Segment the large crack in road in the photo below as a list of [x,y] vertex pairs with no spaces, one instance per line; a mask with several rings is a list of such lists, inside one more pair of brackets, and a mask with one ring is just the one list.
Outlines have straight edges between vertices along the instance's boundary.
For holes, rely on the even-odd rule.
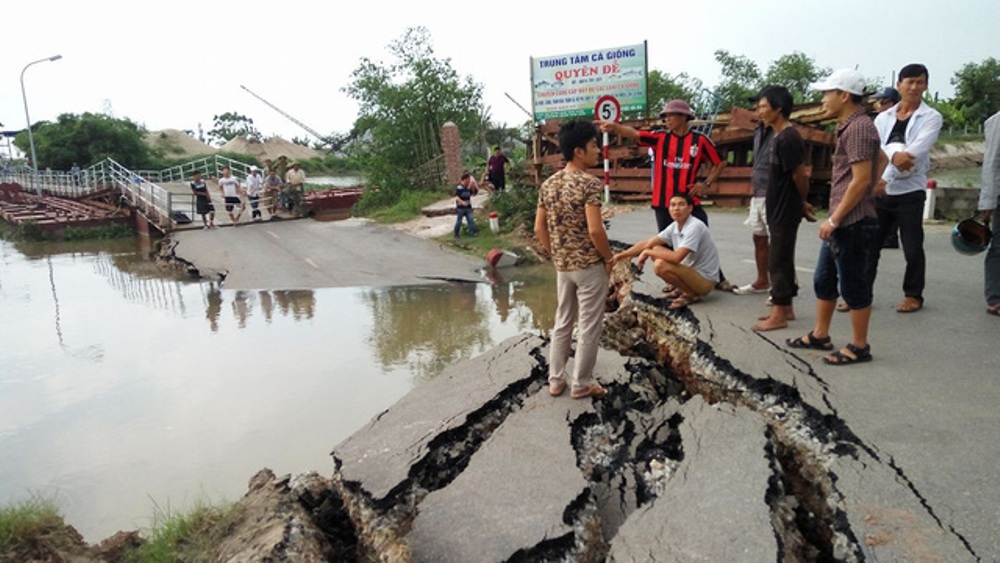
[[[761,337],[783,353],[784,363],[823,390],[821,408],[808,403],[797,388],[765,374],[747,374],[717,354],[712,345],[713,327],[705,326],[688,310],[667,311],[663,300],[619,288],[606,319],[603,346],[627,358],[608,395],[588,401],[588,408],[570,408],[563,419],[582,484],[561,497],[564,503],[555,520],[526,525],[529,529],[545,528],[534,543],[508,549],[507,561],[615,561],[652,559],[677,547],[661,536],[640,536],[646,543],[627,540],[637,534],[632,515],[649,511],[666,494],[676,499],[677,482],[695,481],[694,469],[685,469],[685,457],[710,448],[713,437],[704,409],[728,404],[723,416],[746,411],[756,413],[759,456],[766,474],[757,503],[767,507],[771,546],[778,561],[865,561],[885,538],[857,533],[846,508],[850,501],[838,486],[838,474],[830,468],[843,459],[862,467],[883,466],[913,495],[942,532],[959,540],[969,558],[979,560],[966,539],[937,515],[902,469],[856,435],[833,407],[828,385],[804,359]],[[334,451],[336,470],[333,482],[358,533],[363,556],[388,561],[460,560],[454,553],[475,553],[477,538],[446,538],[433,525],[414,523],[419,518],[448,522],[444,534],[472,518],[490,518],[472,506],[464,517],[443,518],[441,512],[457,506],[448,496],[475,495],[477,488],[456,482],[485,470],[470,467],[476,456],[493,459],[485,444],[497,448],[511,415],[537,415],[547,372],[543,341],[527,336],[486,358],[486,378],[497,387],[475,407],[438,421],[419,421],[428,428],[415,433],[405,449],[406,475],[390,478],[385,486],[372,485],[353,459],[359,457],[381,465],[388,449],[347,442]],[[372,424],[394,425],[415,418],[412,414],[393,422],[380,415]],[[514,368],[497,368],[515,356],[525,362]],[[492,371],[516,371],[505,380]],[[503,461],[514,461],[516,448]],[[498,514],[499,518],[515,518],[515,514]]]

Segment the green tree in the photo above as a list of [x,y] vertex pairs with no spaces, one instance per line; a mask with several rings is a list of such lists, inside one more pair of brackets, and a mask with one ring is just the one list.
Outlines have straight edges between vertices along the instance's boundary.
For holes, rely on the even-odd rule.
[[669,75],[657,70],[653,70],[648,73],[647,84],[647,93],[649,104],[648,115],[653,116],[657,115],[666,102],[675,99],[681,99],[692,103],[699,95],[703,87],[702,81],[683,72],[675,75]]
[[[60,114],[55,122],[42,122],[34,124],[32,129],[38,161],[37,167],[41,169],[49,167],[55,170],[68,170],[74,162],[84,167],[109,157],[127,167],[138,168],[145,166],[149,162],[150,150],[143,140],[144,129],[127,119],[120,119],[101,114],[85,113],[81,115]],[[14,143],[24,154],[29,154],[30,148],[27,132],[22,132],[15,139]]]
[[979,125],[1000,108],[1000,62],[996,58],[990,57],[979,63],[968,63],[959,70],[951,80],[951,84],[955,86],[955,94],[953,101],[956,108],[961,111],[968,125]]
[[760,69],[756,63],[743,55],[734,55],[725,50],[720,49],[714,52],[715,59],[721,66],[721,79],[714,92],[720,101],[720,111],[725,112],[736,106],[746,107],[749,105],[748,98],[756,93],[763,84]]
[[785,86],[791,93],[795,103],[801,103],[809,101],[818,101],[821,97],[821,93],[810,90],[809,85],[831,74],[831,69],[817,67],[814,60],[801,52],[795,51],[794,52],[781,56],[770,64],[764,76],[764,83]]
[[237,137],[243,136],[255,140],[261,140],[261,133],[254,127],[252,118],[233,112],[227,112],[220,115],[213,116],[214,128],[208,132],[208,138],[212,141],[216,142],[221,145]]
[[450,121],[458,127],[462,138],[471,142],[481,137],[482,87],[469,77],[461,78],[451,66],[450,59],[435,59],[428,32],[424,27],[409,28],[401,39],[389,44],[389,50],[396,60],[387,64],[363,58],[352,75],[352,82],[343,90],[359,103],[359,114],[352,132],[357,138],[355,149],[357,156],[364,162],[368,181],[380,189],[366,192],[362,206],[391,204],[396,201],[405,189],[416,187],[439,189],[434,174],[423,174],[429,163],[433,168],[441,155],[440,131],[443,125]]

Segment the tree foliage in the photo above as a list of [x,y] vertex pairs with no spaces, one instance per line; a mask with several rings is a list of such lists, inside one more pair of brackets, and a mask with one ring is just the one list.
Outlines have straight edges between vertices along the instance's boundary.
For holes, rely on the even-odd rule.
[[653,70],[648,73],[647,82],[647,92],[649,103],[648,115],[657,115],[665,103],[674,99],[682,99],[690,103],[698,97],[703,87],[702,81],[683,72],[675,75],[666,74],[657,70]]
[[440,132],[443,125],[450,121],[458,127],[462,139],[475,140],[481,128],[482,102],[482,87],[469,77],[461,78],[451,66],[450,59],[436,59],[426,28],[409,28],[400,39],[391,43],[388,48],[395,60],[385,64],[364,57],[352,75],[352,81],[344,91],[359,104],[359,113],[352,132],[357,138],[355,151],[366,167],[366,176],[370,183],[379,187],[379,191],[369,191],[364,198],[380,198],[382,203],[392,203],[405,188],[424,187],[438,189],[439,185],[423,185],[416,170],[441,156]]
[[1000,60],[990,57],[979,63],[967,63],[956,73],[951,82],[956,88],[953,100],[955,107],[962,113],[967,125],[978,125],[983,123],[987,118],[1000,109]]
[[245,137],[255,140],[260,141],[262,136],[253,124],[253,120],[246,116],[233,112],[227,112],[220,115],[213,116],[213,129],[208,132],[208,139],[221,145],[237,137]]
[[[34,124],[32,131],[38,160],[37,167],[58,170],[68,170],[74,162],[84,167],[110,157],[124,166],[132,168],[141,168],[149,162],[150,150],[143,140],[144,129],[127,119],[120,119],[101,114],[85,113],[80,115],[60,114],[55,122],[42,122]],[[24,154],[29,154],[30,147],[27,133],[23,132],[15,138],[15,144]]]
[[801,52],[795,51],[782,56],[772,62],[765,73],[763,83],[768,84],[775,84],[787,87],[793,97],[795,103],[818,101],[821,97],[821,92],[810,91],[810,85],[826,77],[832,72],[830,68],[817,67],[814,60]]
[[721,49],[714,52],[715,60],[721,65],[721,79],[714,93],[720,98],[720,111],[726,111],[735,106],[747,107],[748,103],[748,98],[756,93],[762,85],[762,75],[759,67],[754,61],[743,55],[735,55]]

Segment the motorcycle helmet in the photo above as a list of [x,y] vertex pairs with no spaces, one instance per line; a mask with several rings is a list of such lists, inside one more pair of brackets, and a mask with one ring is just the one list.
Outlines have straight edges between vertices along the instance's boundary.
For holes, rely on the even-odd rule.
[[981,253],[989,247],[992,237],[992,233],[989,227],[973,218],[968,218],[959,222],[952,230],[951,241],[954,248],[959,252],[966,255],[975,255]]

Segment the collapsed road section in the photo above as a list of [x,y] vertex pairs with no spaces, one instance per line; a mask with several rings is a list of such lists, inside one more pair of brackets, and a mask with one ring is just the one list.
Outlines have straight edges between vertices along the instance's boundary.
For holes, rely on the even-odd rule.
[[534,336],[514,337],[483,356],[459,364],[417,388],[333,450],[336,469],[331,481],[357,533],[359,557],[388,561],[629,561],[674,560],[755,561],[976,560],[968,542],[941,520],[895,463],[856,436],[831,405],[826,384],[803,359],[772,345],[755,351],[760,373],[744,372],[718,353],[713,328],[686,310],[668,312],[662,300],[634,293],[621,286],[605,324],[605,340],[595,372],[611,392],[606,396],[578,401],[545,393],[547,341]]

